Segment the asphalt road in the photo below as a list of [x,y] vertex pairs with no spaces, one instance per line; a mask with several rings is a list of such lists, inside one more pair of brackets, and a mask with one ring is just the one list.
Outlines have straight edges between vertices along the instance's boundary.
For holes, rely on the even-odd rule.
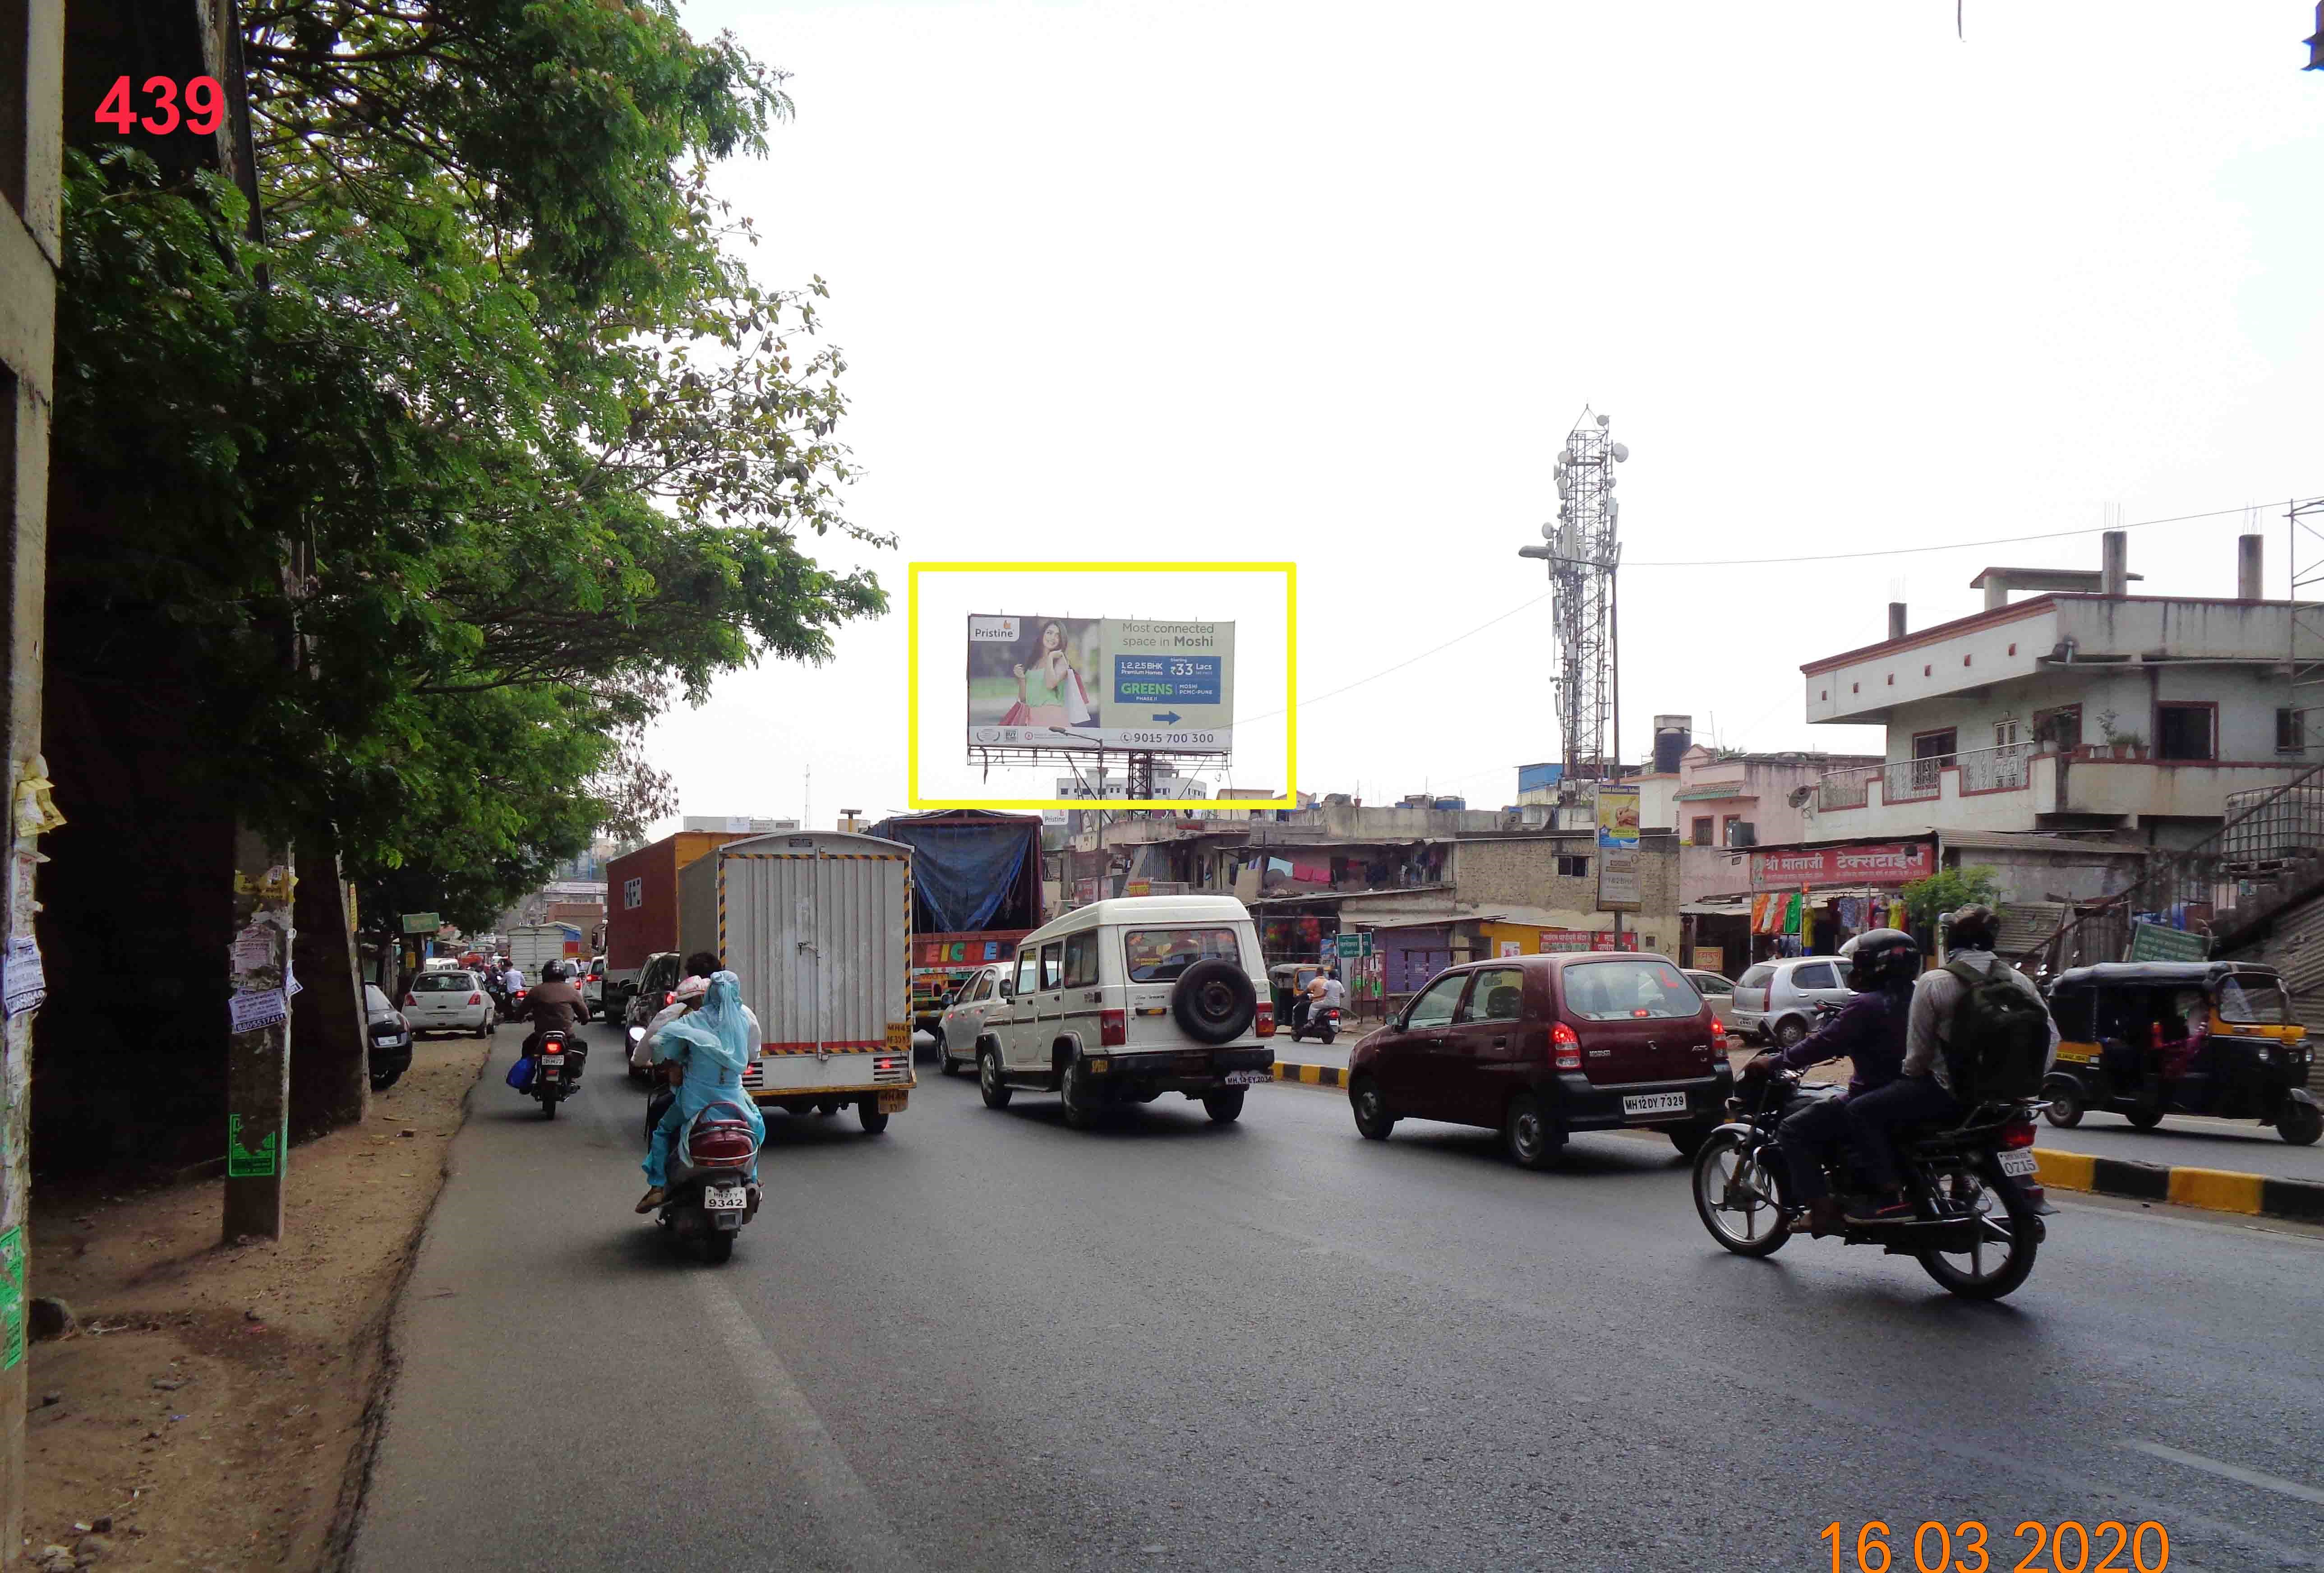
[[1804,1239],[1762,1263],[1720,1252],[1693,1219],[1682,1167],[1665,1145],[1615,1135],[1578,1137],[1553,1172],[1511,1168],[1485,1133],[1407,1124],[1385,1145],[1361,1142],[1334,1093],[1258,1088],[1240,1125],[1218,1127],[1174,1098],[1091,1134],[1065,1130],[1052,1096],[985,1111],[968,1080],[927,1079],[883,1137],[864,1137],[853,1119],[770,1118],[769,1203],[721,1269],[683,1259],[634,1214],[641,1095],[601,1065],[553,1124],[499,1083],[517,1035],[501,1033],[394,1329],[401,1366],[355,1549],[355,1568],[1827,1568],[1826,1528],[1885,1521],[1900,1569],[1920,1522],[1983,1522],[1993,1568],[2009,1569],[2033,1546],[2022,1522],[2160,1522],[2174,1569],[2316,1568],[2324,1541],[2324,1363],[2315,1309],[2324,1237],[2170,1210],[2064,1198],[2032,1282],[2000,1306],[1950,1299],[1909,1260]]
[[[2306,1147],[2292,1147],[2273,1130],[2254,1121],[2210,1119],[2172,1115],[2152,1132],[2139,1132],[2119,1115],[2091,1113],[2070,1130],[2041,1124],[2040,1146],[2151,1164],[2195,1166],[2283,1178],[2324,1181],[2324,1142]],[[1281,1060],[1346,1067],[1351,1047],[1362,1034],[1342,1034],[1328,1047],[1313,1039],[1294,1045],[1286,1035],[1277,1040],[1277,1054]],[[1748,1055],[1737,1054],[1738,1065]]]

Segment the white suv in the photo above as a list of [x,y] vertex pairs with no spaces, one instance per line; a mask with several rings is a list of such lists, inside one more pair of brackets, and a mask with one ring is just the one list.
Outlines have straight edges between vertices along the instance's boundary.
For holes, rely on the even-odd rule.
[[1200,1100],[1213,1121],[1231,1122],[1241,1113],[1247,1087],[1271,1079],[1272,1004],[1253,985],[1266,974],[1254,924],[1240,900],[1221,896],[1166,896],[1102,900],[1058,917],[1019,942],[1014,966],[1003,980],[1005,1004],[989,1013],[975,1045],[982,1096],[988,1108],[1005,1108],[1017,1089],[1060,1091],[1068,1125],[1084,1129],[1107,1107],[1146,1102],[1172,1090]]

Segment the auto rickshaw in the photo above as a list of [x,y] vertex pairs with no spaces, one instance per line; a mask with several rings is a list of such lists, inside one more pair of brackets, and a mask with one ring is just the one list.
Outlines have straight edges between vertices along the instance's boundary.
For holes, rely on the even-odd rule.
[[1288,962],[1275,964],[1268,969],[1269,988],[1277,1030],[1288,1034],[1296,1018],[1294,1014],[1296,1001],[1305,991],[1312,980],[1327,972],[1329,969],[1324,964]]
[[2089,1110],[2120,1113],[2140,1130],[2154,1128],[2167,1113],[2253,1120],[2273,1127],[2293,1145],[2311,1145],[2324,1130],[2324,1110],[2306,1088],[2313,1053],[2276,970],[2262,964],[2227,961],[2098,964],[2062,972],[2049,987],[2049,1004],[2061,1037],[2056,1063],[2043,1085],[2046,1118],[2056,1127],[2071,1127]]

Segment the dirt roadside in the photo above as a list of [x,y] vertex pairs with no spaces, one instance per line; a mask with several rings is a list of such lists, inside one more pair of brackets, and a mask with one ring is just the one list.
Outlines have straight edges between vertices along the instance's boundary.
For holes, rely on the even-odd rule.
[[34,1197],[30,1292],[67,1301],[78,1330],[31,1348],[25,1560],[35,1568],[45,1546],[89,1547],[99,1567],[231,1572],[257,1568],[323,1568],[336,1559],[384,1386],[386,1320],[446,1172],[447,1150],[490,1047],[471,1039],[420,1043],[410,1072],[374,1099],[369,1120],[291,1150],[284,1240],[219,1246],[223,1182],[216,1179],[109,1198],[97,1191]]

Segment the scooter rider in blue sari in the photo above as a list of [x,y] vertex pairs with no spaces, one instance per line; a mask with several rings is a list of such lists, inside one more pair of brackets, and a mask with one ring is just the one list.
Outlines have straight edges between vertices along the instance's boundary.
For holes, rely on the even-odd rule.
[[[651,1211],[665,1200],[669,1154],[690,1121],[707,1106],[723,1103],[742,1110],[752,1129],[754,1144],[763,1144],[764,1121],[753,1099],[742,1088],[742,1077],[758,1046],[739,996],[739,978],[731,970],[720,970],[711,976],[702,1008],[667,1024],[659,1034],[657,1059],[679,1065],[683,1075],[674,1101],[654,1128],[643,1166],[650,1188],[635,1209],[641,1214]],[[749,1181],[758,1182],[755,1157]]]

